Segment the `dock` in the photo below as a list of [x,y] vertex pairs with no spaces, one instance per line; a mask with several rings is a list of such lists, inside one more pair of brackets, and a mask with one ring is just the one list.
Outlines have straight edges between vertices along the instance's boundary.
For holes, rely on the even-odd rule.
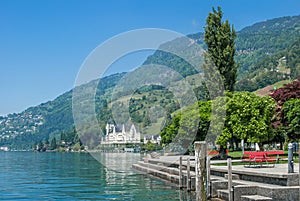
[[[299,200],[299,168],[298,164],[294,164],[294,173],[288,173],[288,164],[275,164],[275,167],[246,167],[243,165],[232,165],[232,191],[234,201],[256,201],[261,200],[292,201]],[[195,160],[194,156],[161,156],[154,158],[148,156],[144,158],[144,160],[132,165],[135,170],[149,175],[181,188],[187,189],[189,191],[195,191]],[[211,161],[210,168],[210,181],[208,185],[210,194],[208,196],[211,198],[218,198],[222,200],[229,200],[228,181],[228,167],[217,165],[217,163],[226,163],[226,161]],[[237,162],[241,160],[234,160],[231,162]]]

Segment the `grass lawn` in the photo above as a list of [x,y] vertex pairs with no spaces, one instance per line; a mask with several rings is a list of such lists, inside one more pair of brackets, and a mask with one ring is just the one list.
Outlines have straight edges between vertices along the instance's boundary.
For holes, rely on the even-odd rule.
[[232,151],[234,152],[229,152],[228,155],[234,159],[241,159],[243,154],[242,155],[242,151]]
[[[232,151],[234,152],[229,152],[228,155],[234,159],[241,159],[243,154],[242,155],[242,151]],[[288,156],[288,151],[284,151],[284,154],[279,156],[282,158],[287,158]],[[298,157],[298,154],[297,155]]]

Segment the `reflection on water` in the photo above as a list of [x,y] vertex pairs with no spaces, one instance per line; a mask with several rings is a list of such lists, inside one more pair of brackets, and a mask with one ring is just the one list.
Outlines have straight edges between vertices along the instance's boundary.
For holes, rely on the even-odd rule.
[[157,180],[150,178],[145,175],[137,173],[131,169],[131,165],[135,162],[140,159],[140,155],[131,153],[94,153],[92,158],[91,154],[83,153],[45,153],[23,152],[0,152],[0,200],[147,200],[153,200],[157,201],[170,200],[194,200],[193,198],[177,189]]
[[138,153],[110,153],[96,152],[92,152],[91,155],[98,161],[108,170],[112,171],[113,172],[128,174],[132,174],[133,173],[132,168],[131,168],[133,164],[139,162],[137,161],[141,160],[141,155]]

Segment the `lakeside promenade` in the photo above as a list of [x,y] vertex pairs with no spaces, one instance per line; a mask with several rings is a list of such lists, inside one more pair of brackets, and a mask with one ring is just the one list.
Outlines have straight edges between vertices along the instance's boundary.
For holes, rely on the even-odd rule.
[[[242,165],[232,165],[232,181],[234,201],[268,200],[285,201],[292,201],[299,200],[299,165],[294,163],[294,173],[288,173],[288,164],[275,164],[275,166],[249,167]],[[177,186],[181,188],[185,188],[190,184],[191,190],[195,190],[195,160],[194,156],[187,156],[183,155],[179,156],[161,156],[154,158],[148,155],[143,160],[133,165],[133,168],[138,171],[160,179]],[[223,200],[229,200],[228,181],[228,168],[226,165],[222,165],[219,163],[226,163],[226,160],[211,160],[210,169],[210,179],[209,183],[210,189],[210,197],[219,198]],[[180,157],[182,157],[182,174],[180,178]],[[190,159],[189,165],[190,173],[187,169],[188,164],[187,159]],[[232,162],[241,162],[241,160],[232,160]]]

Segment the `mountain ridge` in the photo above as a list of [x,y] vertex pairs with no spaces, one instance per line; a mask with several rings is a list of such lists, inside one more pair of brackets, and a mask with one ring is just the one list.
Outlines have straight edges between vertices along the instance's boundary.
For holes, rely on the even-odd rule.
[[[72,112],[72,96],[73,88],[52,100],[29,108],[18,114],[8,114],[6,117],[0,116],[0,146],[9,146],[18,149],[29,149],[40,141],[58,136],[74,128],[74,124]],[[237,39],[236,43],[237,55],[236,59],[241,65],[239,72],[239,80],[250,80],[255,78],[255,73],[258,69],[260,74],[264,75],[265,64],[259,65],[266,59],[270,59],[270,62],[278,62],[278,58],[266,58],[277,54],[281,55],[280,51],[287,51],[282,54],[288,53],[287,48],[292,47],[292,44],[296,42],[295,38],[299,38],[300,34],[300,15],[295,16],[287,16],[256,23],[251,26],[248,26],[240,30],[237,34]],[[149,121],[149,116],[146,111],[153,106],[150,105],[156,103],[150,101],[162,101],[163,107],[174,107],[174,103],[171,96],[165,89],[147,87],[137,92],[139,98],[133,98],[132,109],[136,118],[140,118],[140,122]],[[112,105],[107,101],[118,82],[127,73],[117,73],[100,79],[101,84],[97,87],[96,105],[96,109],[100,126],[104,129],[105,121],[112,117],[110,112]],[[146,59],[144,64],[157,64],[169,66],[185,77],[193,76],[198,71],[193,71],[193,68],[189,68],[189,64],[177,58],[158,51]],[[187,36],[205,48],[203,37],[203,33],[188,34]],[[149,95],[149,99],[143,100],[143,93]],[[298,55],[298,49],[290,54]],[[293,65],[297,66],[300,61],[297,60]],[[150,104],[142,104],[146,100]],[[142,113],[138,111],[138,108],[142,109]],[[158,99],[152,96],[161,97],[163,97]],[[271,29],[275,29],[272,35]],[[289,36],[288,40],[283,39]],[[195,81],[192,77],[191,82]],[[85,87],[88,87],[89,82]],[[196,89],[200,91],[203,89]],[[126,96],[126,93],[122,95]]]

